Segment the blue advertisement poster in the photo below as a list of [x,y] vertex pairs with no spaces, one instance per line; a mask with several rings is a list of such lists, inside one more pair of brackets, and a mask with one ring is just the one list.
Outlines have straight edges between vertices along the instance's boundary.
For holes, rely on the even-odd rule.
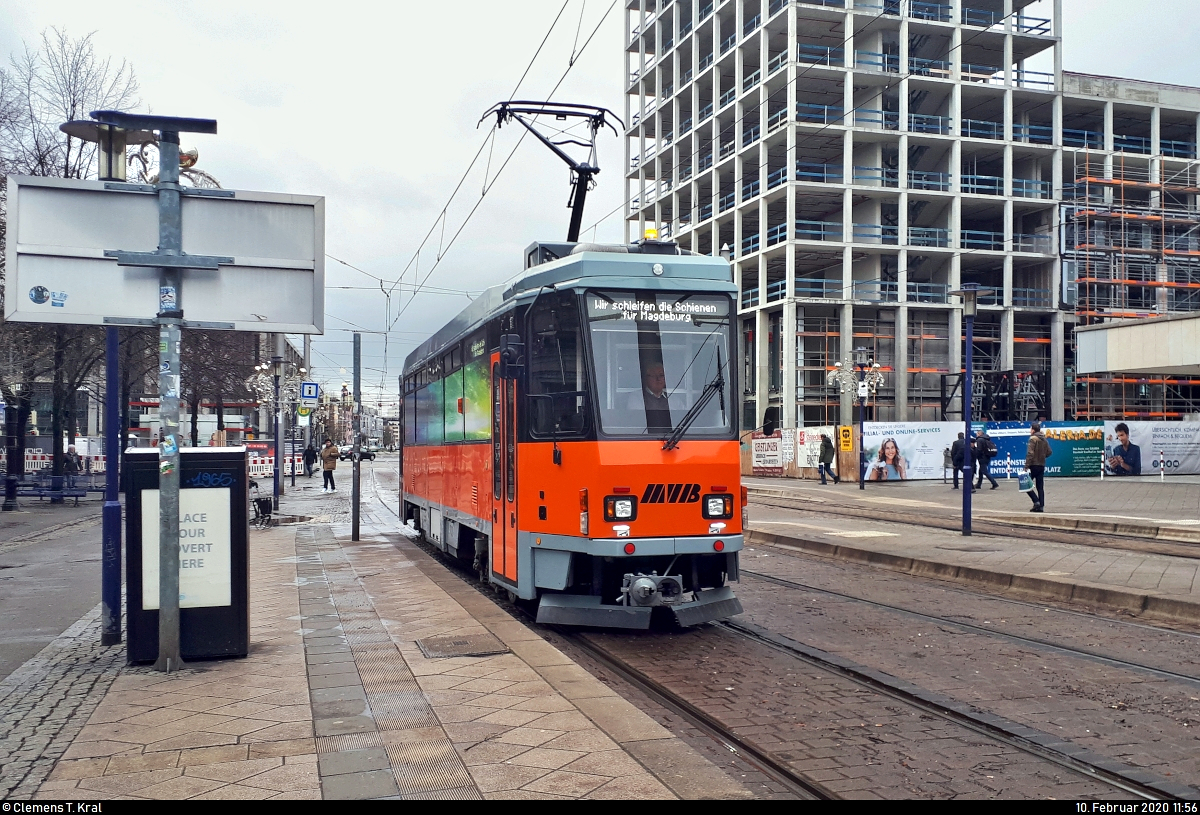
[[[1051,457],[1047,459],[1045,475],[1067,477],[1099,476],[1104,448],[1104,424],[1091,422],[1044,422],[1042,428],[1052,451]],[[989,473],[996,478],[1003,478],[1010,470],[1014,478],[1024,466],[1031,424],[1027,422],[989,422],[975,425],[976,430],[984,428],[997,448],[996,456],[990,461]]]

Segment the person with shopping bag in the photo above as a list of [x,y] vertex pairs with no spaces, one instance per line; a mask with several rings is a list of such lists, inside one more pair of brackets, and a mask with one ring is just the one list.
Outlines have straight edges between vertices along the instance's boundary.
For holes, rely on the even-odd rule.
[[1030,511],[1036,513],[1044,512],[1045,498],[1044,477],[1046,460],[1052,455],[1052,449],[1042,432],[1040,423],[1034,422],[1031,427],[1031,433],[1027,448],[1026,461],[1026,469],[1028,473],[1028,479],[1023,473],[1019,480],[1019,488],[1030,496],[1033,506]]

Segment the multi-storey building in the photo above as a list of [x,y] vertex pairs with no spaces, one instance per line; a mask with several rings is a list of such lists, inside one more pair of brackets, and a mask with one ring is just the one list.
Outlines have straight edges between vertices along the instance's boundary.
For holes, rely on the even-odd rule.
[[975,329],[978,408],[998,415],[1096,416],[1136,413],[1122,394],[1146,385],[1115,376],[1084,382],[1071,377],[1073,324],[1112,316],[1191,308],[1192,266],[1178,258],[1196,223],[1196,138],[1200,91],[1063,73],[1060,0],[814,0],[628,0],[627,7],[627,239],[652,226],[700,254],[729,250],[741,292],[739,315],[744,377],[743,427],[758,426],[770,408],[788,426],[849,420],[852,394],[838,395],[826,386],[827,371],[861,345],[884,367],[886,382],[869,409],[878,420],[936,419],[960,410],[953,398],[964,352],[961,309],[949,292],[970,281],[995,291],[984,299]]

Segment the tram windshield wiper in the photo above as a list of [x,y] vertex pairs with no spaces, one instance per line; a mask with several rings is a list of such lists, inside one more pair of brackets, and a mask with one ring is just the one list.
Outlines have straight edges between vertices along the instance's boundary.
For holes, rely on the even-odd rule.
[[690,410],[686,413],[665,441],[662,448],[665,451],[676,448],[679,441],[699,416],[714,395],[718,396],[723,423],[725,419],[725,399],[724,392],[725,382],[719,346],[716,353],[717,366],[717,373],[715,378],[707,384],[700,396]]

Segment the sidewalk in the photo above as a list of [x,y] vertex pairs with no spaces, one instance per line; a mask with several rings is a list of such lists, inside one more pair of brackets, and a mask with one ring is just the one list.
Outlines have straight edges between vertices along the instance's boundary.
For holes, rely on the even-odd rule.
[[[251,534],[251,654],[245,659],[190,664],[172,676],[125,665],[123,649],[95,646],[96,623],[86,618],[0,685],[0,703],[5,711],[0,738],[0,797],[49,799],[136,798],[607,798],[741,798],[748,793],[722,771],[396,532],[395,517],[374,497],[370,469],[364,466],[362,541],[349,542],[348,467],[338,495],[322,495],[315,479],[286,494],[281,512],[316,520]],[[443,636],[442,647],[486,655],[428,657],[416,641]],[[54,695],[40,691],[53,678]]]
[[[1200,546],[1175,541],[1164,554],[1167,544],[1143,542],[1133,537],[1117,539],[1096,531],[1097,546],[1017,534],[991,526],[987,532],[964,538],[959,530],[962,492],[934,482],[858,486],[854,484],[822,487],[817,483],[775,479],[746,479],[751,492],[749,545],[780,546],[925,576],[974,584],[990,591],[1009,592],[1034,599],[1072,601],[1121,611],[1195,623],[1200,622]],[[1187,520],[1196,522],[1198,487],[1193,483],[1117,480],[1056,479],[1047,483],[1048,502],[1054,507],[1085,501],[1112,511],[1096,515],[1116,515],[1183,529]],[[977,522],[987,518],[1008,521],[1027,498],[1001,480],[1001,489],[976,492],[973,512]],[[755,496],[784,498],[788,506],[772,506],[755,502]],[[929,521],[946,522],[947,529],[928,525]],[[1093,519],[1098,516],[1077,512],[1079,519]]]

